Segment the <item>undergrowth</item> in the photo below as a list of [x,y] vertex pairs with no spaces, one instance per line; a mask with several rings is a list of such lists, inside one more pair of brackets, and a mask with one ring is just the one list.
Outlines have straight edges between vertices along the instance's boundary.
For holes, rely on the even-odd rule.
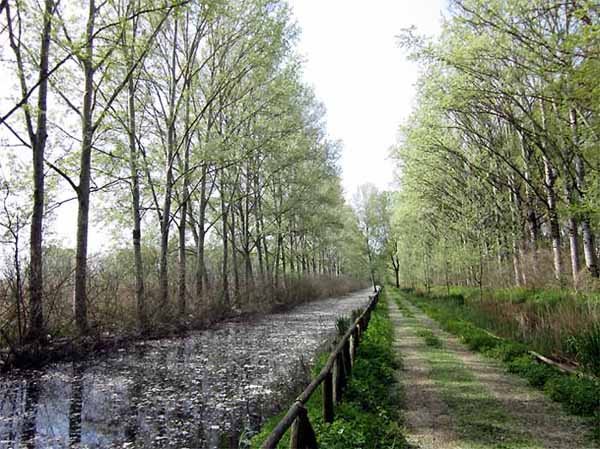
[[446,330],[460,337],[463,342],[472,350],[482,352],[486,355],[500,360],[504,363],[509,371],[520,375],[528,380],[529,384],[544,391],[552,399],[561,403],[568,412],[577,415],[592,418],[599,438],[600,418],[600,381],[594,378],[564,374],[553,367],[539,363],[533,356],[528,353],[528,345],[495,337],[466,319],[470,315],[464,311],[469,306],[464,306],[460,301],[438,297],[417,296],[413,294],[405,294],[405,297],[417,305],[431,317],[438,321]]
[[442,341],[429,329],[421,329],[417,331],[417,335],[422,338],[425,342],[426,345],[432,347],[437,348],[441,348],[442,346]]
[[430,296],[437,297],[458,306],[465,306],[461,311],[463,318],[504,338],[525,343],[534,350],[554,357],[576,363],[593,375],[600,376],[600,302],[597,295],[577,293],[573,291],[547,288],[491,288],[481,291],[475,287],[450,287],[450,295],[446,295],[446,289],[434,287]]
[[[401,402],[400,393],[395,380],[394,373],[398,366],[392,346],[393,336],[393,327],[388,315],[388,307],[384,291],[358,348],[357,360],[352,371],[352,376],[344,392],[343,399],[335,408],[335,419],[333,423],[324,423],[321,414],[321,386],[315,391],[306,405],[310,420],[316,433],[319,447],[323,449],[360,449],[393,448],[399,449],[407,447],[400,426],[400,414]],[[259,434],[252,439],[250,447],[258,448],[283,416],[286,411],[268,420]],[[314,375],[318,374],[329,354],[321,354],[314,369]],[[289,431],[281,441],[278,447],[285,448],[289,447]]]

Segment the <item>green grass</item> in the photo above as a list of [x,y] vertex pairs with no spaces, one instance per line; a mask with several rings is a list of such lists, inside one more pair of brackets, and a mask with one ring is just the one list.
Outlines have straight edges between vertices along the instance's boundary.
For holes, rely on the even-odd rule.
[[[408,316],[403,313],[406,319],[405,323],[407,328],[415,335],[424,339],[425,345],[421,353],[429,367],[429,375],[441,397],[450,410],[454,432],[459,440],[461,448],[476,449],[541,448],[541,446],[517,430],[518,424],[493,396],[477,381],[472,373],[458,357],[451,351],[443,347],[440,339],[429,329],[421,324],[414,316]],[[409,309],[403,303],[400,295],[393,294],[401,309]]]
[[405,294],[405,298],[417,305],[428,315],[436,320],[448,331],[458,336],[470,349],[482,352],[486,355],[502,361],[510,372],[518,374],[527,379],[531,385],[542,390],[552,399],[561,403],[568,412],[577,415],[591,418],[593,427],[600,428],[600,380],[565,374],[550,366],[538,363],[534,357],[528,354],[528,347],[521,343],[493,337],[484,330],[469,321],[468,307],[459,305],[454,301],[446,301],[439,298],[431,298]]
[[[334,423],[329,424],[323,422],[321,414],[321,392],[320,387],[311,397],[307,404],[309,418],[315,430],[320,449],[349,449],[402,448],[407,447],[401,430],[401,394],[395,382],[394,372],[399,366],[393,351],[393,328],[388,316],[386,295],[384,291],[377,307],[373,313],[368,329],[364,336],[358,349],[357,361],[353,369],[351,379],[344,393],[342,402],[336,406]],[[265,422],[260,433],[251,440],[251,448],[258,448],[287,410]],[[320,370],[327,358],[328,354],[322,354],[314,370],[315,375]],[[278,446],[286,449],[289,445],[289,437],[287,433]]]

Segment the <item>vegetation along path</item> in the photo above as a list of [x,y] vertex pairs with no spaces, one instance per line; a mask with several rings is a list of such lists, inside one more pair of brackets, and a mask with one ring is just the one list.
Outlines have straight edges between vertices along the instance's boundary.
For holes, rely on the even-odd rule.
[[406,301],[398,301],[397,305],[392,301],[390,305],[390,315],[396,330],[395,348],[403,360],[403,370],[398,374],[405,391],[406,436],[410,443],[421,449],[499,449],[519,448],[538,449],[591,449],[599,446],[588,438],[589,427],[579,418],[567,415],[560,407],[529,386],[522,379],[507,373],[495,362],[467,350],[456,338],[442,330],[416,307]]

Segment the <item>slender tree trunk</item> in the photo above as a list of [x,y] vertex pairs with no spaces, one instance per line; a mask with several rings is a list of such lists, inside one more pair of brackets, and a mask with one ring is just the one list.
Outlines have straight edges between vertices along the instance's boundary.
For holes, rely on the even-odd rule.
[[175,38],[172,46],[169,101],[169,109],[167,121],[167,142],[166,155],[165,178],[165,188],[160,229],[161,233],[160,238],[159,281],[159,301],[162,309],[167,308],[169,293],[168,270],[168,245],[171,217],[171,209],[173,185],[173,166],[176,149],[176,130],[175,126],[176,118],[176,107],[175,103],[176,91],[176,59],[178,43],[177,40],[178,26],[178,21],[175,19],[174,32]]
[[249,248],[244,248],[244,261],[245,271],[246,287],[251,291],[254,287],[254,283],[253,272],[251,252]]
[[[135,84],[132,76],[128,81],[128,121],[129,159],[131,182],[132,204],[133,230],[132,242],[134,251],[134,265],[136,288],[136,295],[138,326],[141,331],[147,330],[147,314],[145,300],[144,272],[141,245],[141,224],[140,201],[140,188],[138,162],[137,133],[135,96]],[[134,46],[135,41],[137,25],[134,21],[133,28],[133,41],[130,45]],[[133,66],[133,50],[130,50],[129,61],[130,66]]]
[[[562,262],[561,253],[560,228],[557,207],[557,202],[556,193],[554,187],[556,179],[556,173],[548,156],[544,149],[542,157],[544,166],[544,185],[547,197],[547,206],[553,255],[554,267],[554,276],[561,286],[564,281],[563,276],[564,272]],[[547,130],[545,108],[543,100],[541,103],[542,121],[544,130]]]
[[43,221],[45,188],[44,165],[44,156],[47,138],[47,109],[48,73],[52,19],[55,3],[51,0],[45,0],[44,5],[44,18],[41,38],[38,98],[37,127],[32,147],[33,151],[32,159],[33,177],[33,205],[31,221],[30,244],[30,273],[29,277],[30,297],[29,305],[30,310],[28,340],[37,341],[44,335],[43,304]]
[[589,213],[584,213],[581,220],[581,224],[583,239],[584,256],[587,270],[588,270],[592,277],[599,278],[599,272],[596,253],[595,250],[594,235],[591,226]]
[[82,123],[82,141],[80,161],[80,172],[78,190],[78,210],[76,240],[76,257],[74,303],[74,311],[75,321],[80,334],[88,333],[87,308],[87,256],[88,236],[91,165],[91,155],[94,130],[92,120],[94,92],[93,42],[96,10],[95,0],[90,0],[88,18],[86,26],[86,43],[85,54],[82,60],[84,72],[84,89]]
[[[591,226],[589,212],[581,212],[581,226],[583,238],[583,244],[585,264],[588,271],[592,277],[599,277],[599,272],[594,242],[594,235]],[[576,185],[579,195],[583,197],[585,190],[585,166],[582,158],[580,154],[580,150],[579,133],[577,123],[577,115],[576,111],[573,107],[570,111],[570,121],[574,144],[576,153],[574,159],[576,179]]]
[[184,189],[184,197],[180,212],[181,216],[178,229],[179,233],[178,263],[178,288],[177,290],[178,312],[180,320],[184,318],[187,312],[186,295],[186,279],[187,269],[186,246],[186,228],[187,206],[187,199],[185,198],[187,195]]
[[235,212],[235,208],[231,208],[230,214],[231,218],[230,228],[231,234],[231,245],[232,265],[234,280],[234,301],[239,301],[240,295],[240,280],[237,253],[238,252],[235,231],[236,221]]
[[[189,165],[191,141],[191,137],[189,131],[185,138],[184,147],[184,158],[182,170],[183,176],[183,185],[180,203],[179,241],[178,262],[178,288],[177,292],[178,312],[180,321],[183,320],[187,312],[187,264],[186,241],[186,235],[188,211],[190,194],[189,190],[190,180],[190,169]],[[188,130],[190,126],[190,85],[189,80],[186,82],[185,105],[185,129]]]
[[276,238],[276,249],[274,258],[273,262],[274,266],[273,268],[274,276],[274,280],[273,287],[276,288],[279,286],[280,270],[281,247],[281,236],[278,230]]
[[263,256],[262,235],[264,231],[262,224],[262,211],[260,187],[260,181],[258,171],[259,166],[257,156],[255,163],[256,171],[253,175],[254,203],[255,201],[254,210],[254,216],[256,231],[255,230],[256,235],[255,244],[257,252],[258,265],[260,281],[264,284],[265,278],[265,272]]
[[519,133],[523,158],[525,162],[524,178],[525,176],[526,219],[529,230],[529,251],[531,252],[532,270],[537,275],[539,265],[538,258],[538,248],[537,248],[539,236],[539,221],[534,208],[534,196],[532,195],[530,183],[531,183],[531,171],[530,167],[532,162],[533,153],[525,141],[523,134]]
[[563,277],[563,270],[561,254],[560,229],[558,218],[558,213],[556,209],[556,195],[554,189],[555,175],[551,163],[547,157],[544,157],[545,185],[547,196],[548,214],[550,229],[550,235],[552,243],[553,258],[554,264],[554,276],[556,280],[562,283]]
[[[173,178],[171,158],[172,141],[169,137],[169,144],[170,149],[167,152],[167,163],[166,172],[165,189],[160,229],[161,233],[160,238],[159,280],[159,300],[162,308],[168,305],[169,288],[168,275],[168,247],[170,224]],[[168,134],[171,135],[171,130]]]
[[138,320],[139,329],[144,330],[147,328],[147,315],[145,301],[145,291],[142,252],[141,249],[141,225],[140,202],[139,172],[137,162],[138,153],[136,139],[136,120],[134,96],[134,83],[132,78],[128,81],[129,87],[129,157],[131,178],[132,198],[133,232],[134,266],[135,266],[136,296]]
[[285,287],[287,269],[287,263],[285,249],[285,240],[282,234],[281,233],[279,237],[281,240],[280,244],[281,250],[281,256],[282,276],[282,280]]
[[229,255],[228,246],[228,208],[225,203],[224,180],[222,175],[221,186],[221,204],[222,226],[222,244],[223,248],[222,275],[222,303],[226,308],[230,308],[229,282],[228,253]]
[[[578,277],[580,269],[580,262],[578,250],[578,243],[579,241],[577,220],[573,213],[570,213],[567,220],[567,228],[569,237],[570,251],[571,264],[573,284],[575,289],[578,289]],[[565,204],[572,205],[574,200],[573,195],[572,187],[569,180],[565,179],[564,184]],[[565,177],[567,177],[567,167],[565,167]]]
[[510,205],[511,219],[512,223],[510,236],[512,244],[514,279],[515,286],[520,287],[523,285],[522,280],[524,277],[522,267],[522,263],[519,244],[519,238],[520,238],[518,230],[522,229],[521,208],[521,203],[520,190],[515,182],[514,175],[509,176],[510,190]]
[[205,232],[203,223],[201,222],[198,228],[198,240],[196,250],[196,295],[198,300],[201,300],[204,296],[204,291],[206,287],[205,283],[206,271],[204,258],[205,248]]
[[195,281],[196,296],[199,301],[203,298],[205,285],[204,286],[205,268],[204,256],[205,234],[205,219],[206,209],[208,202],[206,198],[206,190],[207,174],[208,170],[206,165],[204,165],[202,171],[202,178],[200,188],[200,201],[198,215],[198,227],[197,231],[198,237],[196,244],[196,266]]
[[295,263],[294,258],[295,260],[294,240],[293,225],[290,225],[289,234],[289,249],[290,247],[289,256],[290,273],[293,277],[296,270],[295,265]]

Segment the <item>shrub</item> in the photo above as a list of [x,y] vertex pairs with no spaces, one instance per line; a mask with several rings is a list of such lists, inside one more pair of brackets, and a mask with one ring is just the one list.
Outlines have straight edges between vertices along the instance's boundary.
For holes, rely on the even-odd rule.
[[463,295],[461,294],[451,294],[447,296],[446,299],[458,305],[464,305],[465,303],[465,299]]
[[510,342],[504,342],[487,351],[487,354],[492,357],[502,360],[504,362],[510,362],[516,358],[527,354],[528,350],[526,346],[522,344],[518,343]]
[[549,366],[538,363],[531,355],[524,355],[519,357],[518,357],[509,363],[509,371],[515,373],[519,374],[528,380],[529,384],[537,388],[542,388],[549,379],[555,376],[559,375],[557,371]]
[[600,410],[600,382],[591,379],[579,378],[572,376],[554,376],[549,378],[544,387],[544,391],[554,400],[562,403],[570,413],[586,416],[592,416]]
[[572,336],[567,340],[571,350],[575,353],[579,363],[596,376],[600,376],[600,321],[592,324],[589,328],[585,330],[579,335]]

